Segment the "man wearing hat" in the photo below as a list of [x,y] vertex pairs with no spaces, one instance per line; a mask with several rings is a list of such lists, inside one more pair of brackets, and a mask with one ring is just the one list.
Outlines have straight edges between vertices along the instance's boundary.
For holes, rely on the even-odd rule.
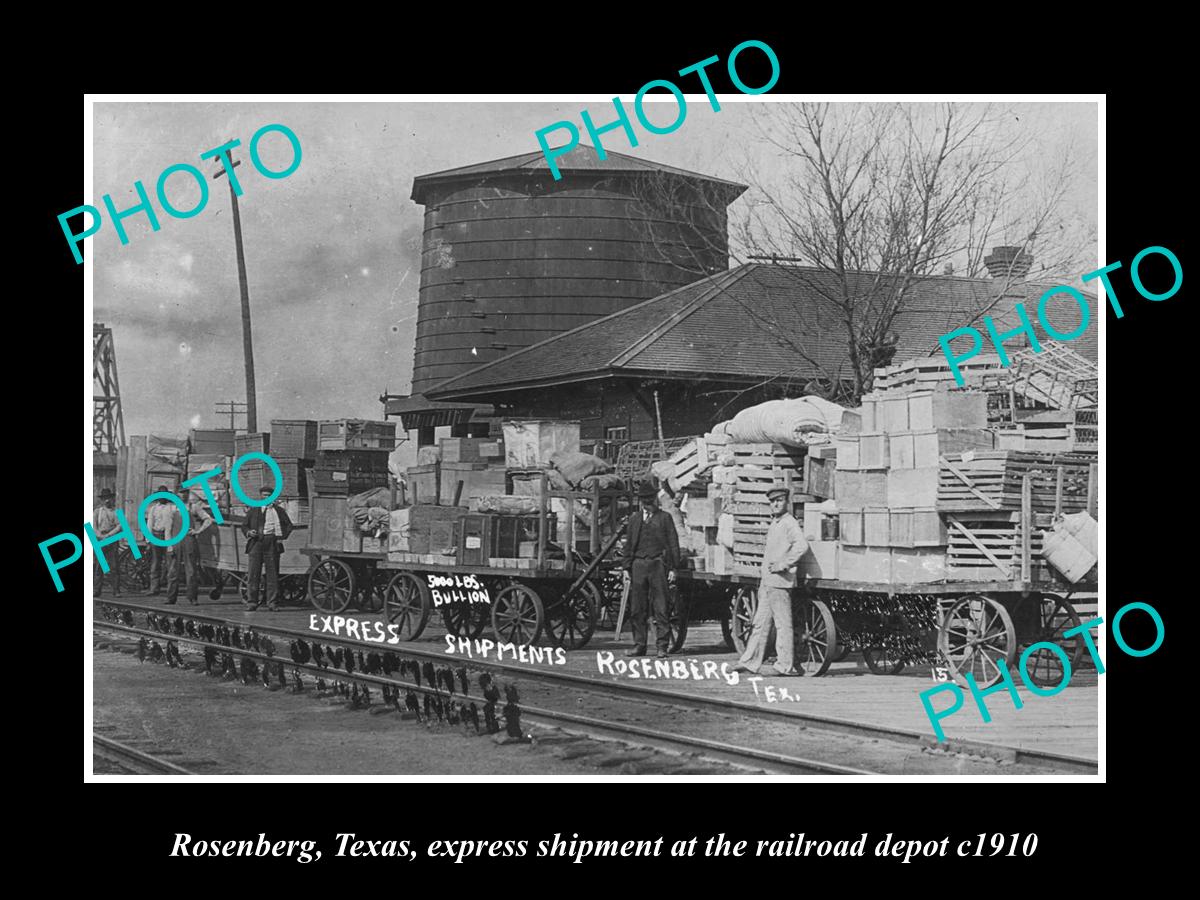
[[[121,527],[114,513],[115,494],[110,488],[103,488],[99,496],[100,503],[95,507],[93,515],[93,528],[96,535],[101,540],[118,532]],[[104,574],[101,568],[99,554],[96,552],[93,566],[94,580],[94,597],[102,597],[102,591]],[[119,596],[120,581],[119,576],[118,553],[111,553],[106,559],[109,563],[109,570],[113,577],[114,597]]]
[[[789,676],[802,675],[794,667],[794,657],[791,592],[796,584],[796,565],[809,548],[801,527],[790,511],[790,491],[777,487],[767,492],[773,518],[767,532],[762,565],[757,607],[745,650],[734,670],[761,674]],[[763,659],[773,623],[776,634],[775,642],[777,658],[776,672],[762,672]]]
[[645,656],[647,648],[648,607],[653,610],[658,658],[666,658],[669,650],[669,619],[667,585],[674,584],[680,554],[676,528],[670,515],[658,508],[657,491],[651,483],[642,483],[638,493],[641,509],[631,516],[623,564],[630,576],[631,622],[635,645],[626,656]]
[[[249,558],[247,610],[252,611],[260,606],[260,586],[262,570],[266,566],[266,600],[268,609],[274,611],[278,609],[279,557],[283,553],[283,543],[293,530],[292,523],[284,508],[275,501],[264,507],[252,507],[247,513],[242,529],[247,538],[246,551]],[[273,487],[264,484],[261,490],[263,498],[269,497],[274,491]]]
[[[187,533],[180,542],[167,549],[169,556],[166,605],[174,605],[178,601],[180,568],[184,569],[187,582],[187,598],[192,605],[198,605],[199,573],[199,544],[197,536],[212,524],[213,520],[203,502],[197,497],[189,497],[188,488],[180,486],[178,495],[186,505],[188,513],[188,526]],[[171,503],[172,519],[167,531],[168,535],[174,536],[183,530],[182,509]]]

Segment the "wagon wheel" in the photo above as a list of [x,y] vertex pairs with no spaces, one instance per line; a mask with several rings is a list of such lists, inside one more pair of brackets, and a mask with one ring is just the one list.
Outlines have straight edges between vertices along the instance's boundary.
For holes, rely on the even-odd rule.
[[720,620],[722,635],[726,647],[730,650],[736,650],[736,645],[734,639],[732,627],[732,610],[726,609]]
[[148,554],[144,553],[140,558],[134,559],[131,553],[127,550],[123,550],[117,561],[116,567],[119,574],[119,581],[122,588],[130,587],[142,592],[148,591],[150,586],[150,567]]
[[757,592],[754,588],[742,586],[738,588],[731,599],[730,608],[730,631],[735,650],[740,654],[745,652],[746,644],[749,637],[758,602]]
[[443,624],[447,631],[454,636],[475,639],[482,634],[489,620],[488,608],[486,603],[465,603],[455,602],[442,605],[441,609]]
[[825,602],[811,598],[800,601],[800,616],[794,616],[793,632],[794,646],[794,665],[807,676],[817,677],[822,675],[828,670],[837,647],[836,628],[831,610]]
[[230,572],[229,575],[232,580],[236,581],[239,593],[243,603],[248,603],[249,598],[248,589],[248,573],[234,572]]
[[678,653],[683,647],[687,636],[689,621],[688,615],[689,611],[687,602],[681,597],[677,586],[673,586],[668,589],[668,598],[669,652]]
[[[596,620],[596,601],[599,592],[588,581],[569,598],[561,598],[546,610],[547,617],[546,628],[555,646],[570,650],[581,648],[586,645],[594,633]],[[587,589],[590,585],[596,594],[589,593]]]
[[541,599],[533,589],[524,584],[514,583],[503,588],[492,603],[491,618],[493,631],[498,641],[516,644],[534,644],[540,636],[545,622],[545,615]]
[[971,674],[979,687],[986,687],[1001,679],[1001,663],[1011,668],[1016,656],[1016,638],[1014,626],[1008,610],[996,600],[985,595],[966,595],[953,602],[943,619],[938,635],[938,649],[951,667],[956,678],[964,682],[966,674]]
[[336,559],[325,559],[308,574],[308,595],[313,606],[319,610],[330,613],[339,613],[346,609],[355,595],[356,587],[356,579],[352,568],[343,561]]
[[386,603],[386,584],[378,576],[377,570],[373,566],[365,569],[360,579],[360,586],[355,598],[358,607],[362,612],[378,613],[384,610]]
[[[1043,594],[1039,604],[1039,629],[1030,640],[1023,642],[1018,652],[1031,644],[1043,641],[1060,645],[1069,659],[1072,672],[1077,670],[1084,650],[1083,641],[1079,635],[1068,638],[1063,638],[1063,632],[1081,626],[1081,621],[1072,604],[1063,597],[1053,594]],[[1028,679],[1041,687],[1055,687],[1062,683],[1064,674],[1061,657],[1051,650],[1040,648],[1029,655],[1026,665]]]
[[281,597],[287,604],[302,605],[307,598],[307,586],[305,578],[299,575],[290,575],[282,577],[281,590]]
[[385,607],[387,621],[397,626],[401,640],[416,640],[424,630],[428,622],[432,608],[430,591],[425,581],[413,573],[401,571],[392,578],[385,591]]
[[596,629],[615,630],[617,618],[619,614],[620,602],[623,591],[623,579],[619,568],[606,571],[598,585],[590,581],[587,584],[592,586],[597,592],[597,606]]
[[[848,641],[839,639],[834,653],[831,657],[831,662],[842,662],[850,653],[852,648]],[[867,663],[870,667],[870,662]]]
[[876,675],[898,675],[905,669],[905,662],[898,658],[887,649],[881,646],[873,646],[862,648],[863,658],[870,670]]

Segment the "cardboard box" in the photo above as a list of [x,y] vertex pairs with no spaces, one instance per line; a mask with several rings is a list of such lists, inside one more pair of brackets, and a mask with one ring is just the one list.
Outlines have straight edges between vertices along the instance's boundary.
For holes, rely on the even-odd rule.
[[890,579],[893,584],[915,584],[947,581],[948,576],[946,551],[942,549],[913,548],[915,549],[891,549],[891,574]]
[[843,543],[837,556],[838,579],[849,582],[886,583],[891,579],[891,550],[887,548],[861,547],[847,546]]
[[860,469],[859,435],[839,435],[836,440],[836,451],[837,467],[839,471],[852,471]]
[[843,510],[838,513],[839,521],[839,540],[843,545],[860,546],[865,544],[864,515],[862,510]]
[[889,465],[889,435],[880,433],[872,434],[863,434],[859,435],[859,469],[868,470],[887,469]]
[[501,423],[505,455],[505,465],[509,468],[538,468],[547,465],[551,455],[560,450],[579,451],[580,425],[578,421],[551,420],[506,420]]
[[722,510],[722,502],[720,497],[689,497],[686,507],[685,519],[689,527],[711,527],[715,528]]
[[978,449],[992,450],[995,445],[995,433],[985,429],[963,428],[943,428],[930,431],[913,432],[914,450],[914,458],[913,467],[918,468],[939,465],[940,456],[951,453],[958,453]]
[[407,497],[414,505],[419,504],[428,505],[437,503],[439,498],[440,463],[433,463],[425,465],[409,467],[406,471],[407,481]]
[[937,504],[939,468],[935,466],[909,469],[895,469],[886,473],[886,501],[883,505],[893,508],[933,508]]
[[838,568],[839,546],[837,541],[809,541],[809,551],[801,558],[799,566],[799,573],[807,577],[815,578],[834,579],[839,577]]
[[347,501],[342,498],[330,498],[316,497],[311,502],[311,520],[309,532],[309,544],[317,549],[341,550],[343,546],[345,525],[348,516]]
[[443,438],[440,442],[442,463],[471,462],[477,462],[498,459],[503,456],[502,442],[492,438]]
[[[477,504],[480,497],[495,494],[502,495],[506,494],[506,474],[504,469],[484,462],[468,463],[448,463],[443,461],[441,465],[441,480],[439,498],[440,504],[446,506],[456,505],[461,507],[470,507]],[[459,481],[463,486],[456,504],[454,503]]]
[[726,547],[719,545],[711,545],[706,548],[706,567],[708,571],[721,575],[733,574],[734,559],[731,551]]
[[987,394],[981,391],[934,390],[914,392],[908,395],[908,413],[911,430],[926,430],[944,428],[983,429],[987,424]]
[[910,430],[909,405],[909,395],[904,395],[892,397],[883,397],[877,401],[877,417],[876,426],[879,431],[889,434]]
[[[888,498],[888,489],[889,473],[884,471],[877,472],[859,471],[844,471],[839,468],[836,472],[836,487],[839,509],[856,510],[871,507],[885,507],[890,505]],[[911,506],[932,504],[905,504]]]
[[879,547],[886,547],[890,545],[890,517],[888,508],[863,509],[863,539],[866,546]]

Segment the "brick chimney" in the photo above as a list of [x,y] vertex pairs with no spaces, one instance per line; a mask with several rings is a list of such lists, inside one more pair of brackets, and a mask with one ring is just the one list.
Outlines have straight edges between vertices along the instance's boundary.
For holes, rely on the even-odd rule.
[[999,279],[1008,277],[1021,278],[1029,272],[1032,266],[1033,259],[1031,255],[1022,251],[1018,246],[996,246],[989,257],[985,257],[983,261],[991,277]]

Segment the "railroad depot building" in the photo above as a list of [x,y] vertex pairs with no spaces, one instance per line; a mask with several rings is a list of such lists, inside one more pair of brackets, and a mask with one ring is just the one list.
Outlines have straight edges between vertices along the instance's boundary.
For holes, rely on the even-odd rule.
[[[412,395],[383,397],[386,415],[397,416],[423,447],[443,436],[485,436],[500,417],[578,419],[585,443],[634,441],[665,437],[701,434],[710,424],[770,398],[831,391],[851,379],[847,332],[836,298],[844,289],[835,273],[814,267],[757,261],[730,268],[726,208],[747,190],[744,185],[611,152],[601,161],[591,147],[581,146],[558,159],[563,178],[555,182],[541,153],[526,154],[417,177],[411,198],[426,208]],[[1022,280],[1035,261],[999,250],[990,257],[994,277],[926,276],[913,280],[889,337],[878,348],[866,348],[878,366],[939,354],[939,336],[990,315],[1001,333],[1017,326],[1016,303],[1022,303],[1034,318],[1039,297],[1054,284]],[[1081,311],[1066,297],[1048,306],[1048,320],[1063,334],[1077,328]],[[1093,362],[1097,357],[1097,329],[1091,327],[1069,347]],[[848,275],[850,290],[876,283],[876,272]],[[1029,345],[1023,334],[1005,343],[1010,354]],[[1094,317],[1097,311],[1095,294],[1085,293]]]

